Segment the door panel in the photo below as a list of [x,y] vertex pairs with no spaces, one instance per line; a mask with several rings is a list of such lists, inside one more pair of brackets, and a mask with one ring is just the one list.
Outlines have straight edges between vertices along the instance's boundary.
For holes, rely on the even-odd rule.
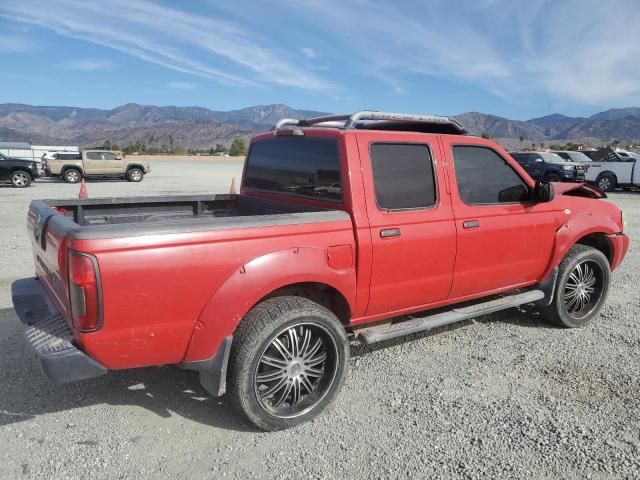
[[[447,191],[437,138],[431,135],[409,134],[403,137],[403,143],[398,142],[398,134],[360,132],[357,136],[372,242],[372,267],[369,302],[366,315],[377,315],[424,305],[446,299],[451,286],[456,249],[455,229],[450,197]],[[426,152],[424,162],[432,162],[433,172],[430,165],[424,170],[427,177],[431,175],[431,191],[424,195],[417,187],[418,181],[398,183],[403,174],[381,168],[376,157],[380,145],[401,146],[411,144],[410,152]],[[411,160],[399,153],[397,170],[402,170],[410,161],[420,165],[420,159]],[[404,206],[403,201],[415,202],[422,207],[412,209],[395,208]],[[407,188],[404,199],[395,198],[394,192],[398,188]],[[374,183],[374,178],[383,180]]]
[[[539,280],[548,263],[554,243],[557,220],[550,203],[534,204],[525,200],[526,193],[520,203],[499,203],[500,193],[510,186],[522,185],[524,189],[530,188],[534,185],[523,176],[520,167],[506,153],[490,145],[474,145],[478,139],[442,137],[446,157],[453,169],[452,198],[456,221],[458,247],[451,298],[472,296],[535,282]],[[463,165],[478,160],[475,166],[487,173],[476,178]],[[470,186],[480,192],[478,200],[466,191]],[[495,190],[495,203],[488,203],[493,195],[487,192]],[[503,169],[505,175],[501,177],[498,173]],[[454,148],[460,153],[454,154]]]
[[122,168],[123,164],[122,160],[118,160],[115,154],[111,152],[103,152],[102,155],[104,162],[105,169],[108,173],[113,174],[123,173]]
[[106,173],[105,168],[104,161],[101,152],[86,152],[83,156],[83,166],[86,173],[91,175],[102,174]]

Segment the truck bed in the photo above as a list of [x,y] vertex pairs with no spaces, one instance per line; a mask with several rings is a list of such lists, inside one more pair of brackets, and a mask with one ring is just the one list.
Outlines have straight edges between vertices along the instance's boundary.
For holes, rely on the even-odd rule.
[[213,230],[235,228],[243,228],[321,221],[345,220],[350,218],[346,212],[234,194],[219,195],[144,197],[117,197],[109,198],[33,201],[30,211],[34,218],[41,218],[40,224],[42,229],[53,214],[57,217],[53,222],[75,238],[92,238],[170,233],[188,230]]

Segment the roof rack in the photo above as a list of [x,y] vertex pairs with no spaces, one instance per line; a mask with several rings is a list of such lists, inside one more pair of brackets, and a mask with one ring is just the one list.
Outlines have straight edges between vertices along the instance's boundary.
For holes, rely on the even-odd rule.
[[454,119],[442,116],[420,115],[371,111],[361,111],[348,115],[334,115],[305,119],[280,119],[272,128],[273,132],[287,126],[300,127],[317,127],[347,129],[370,129],[379,130],[412,131],[427,133],[443,133],[463,135],[467,133],[461,123]]

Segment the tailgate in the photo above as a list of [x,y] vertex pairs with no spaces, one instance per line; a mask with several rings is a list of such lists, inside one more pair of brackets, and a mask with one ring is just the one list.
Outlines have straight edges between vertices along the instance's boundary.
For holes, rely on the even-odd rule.
[[71,219],[59,214],[42,201],[33,201],[29,210],[27,225],[33,253],[36,275],[39,278],[59,310],[68,319],[70,318],[69,311],[69,297],[66,266],[67,260],[67,233],[73,228],[78,226]]

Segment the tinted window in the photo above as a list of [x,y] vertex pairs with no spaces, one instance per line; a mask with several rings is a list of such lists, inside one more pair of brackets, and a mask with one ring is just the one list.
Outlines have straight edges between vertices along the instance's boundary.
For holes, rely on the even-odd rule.
[[62,154],[55,154],[55,159],[72,160],[79,159],[79,154],[71,153],[66,153]]
[[98,152],[89,152],[86,154],[86,158],[92,160],[101,160],[102,158],[100,153]]
[[436,198],[435,183],[433,167],[429,150],[426,145],[412,144],[371,144],[370,153],[377,204],[379,208],[391,210],[417,208],[426,208],[435,204]]
[[533,163],[542,158],[537,154],[535,153],[519,153],[515,152],[510,155],[517,161],[517,162],[522,164],[527,163]]
[[110,152],[103,152],[102,155],[104,160],[114,160],[116,159],[116,155]]
[[504,159],[491,149],[479,147],[465,146],[457,146],[453,148],[454,164],[459,193],[464,202],[468,204],[481,204],[510,203],[527,201],[529,197],[529,190],[526,184]]
[[248,157],[244,185],[249,188],[336,200],[342,200],[339,158],[337,141],[333,139],[292,136],[288,137],[280,137],[254,142],[251,147]]
[[564,152],[552,152],[554,153],[562,158],[567,160],[572,161],[572,159],[570,155],[568,153]]

